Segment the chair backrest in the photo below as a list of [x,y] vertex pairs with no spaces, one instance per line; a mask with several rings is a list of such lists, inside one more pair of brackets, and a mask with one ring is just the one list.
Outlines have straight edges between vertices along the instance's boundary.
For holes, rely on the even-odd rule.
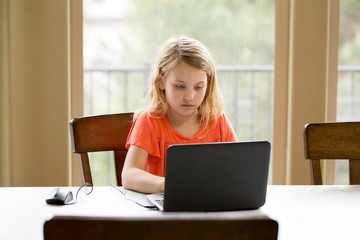
[[101,115],[77,118],[71,120],[70,125],[72,144],[72,152],[79,154],[79,157],[81,169],[81,179],[83,184],[86,182],[93,185],[93,181],[91,173],[88,153],[102,151],[113,151],[114,153],[116,175],[117,181],[117,185],[122,186],[121,174],[127,151],[125,147],[128,134],[132,124],[133,113],[122,113],[118,114]]
[[317,185],[322,185],[322,181],[320,159],[333,160],[340,160],[342,159],[349,160],[349,184],[360,184],[360,122],[337,122],[335,123],[314,123],[306,125],[304,131],[304,136],[305,158],[311,160],[310,168],[311,170],[312,184]]
[[72,240],[85,239],[89,240],[102,239],[112,240],[119,239],[160,240],[176,240],[191,239],[196,240],[201,239],[254,240],[276,240],[278,237],[278,230],[279,226],[276,220],[257,214],[251,217],[242,217],[240,213],[238,218],[234,217],[208,217],[194,218],[194,215],[182,215],[177,218],[173,217],[160,216],[154,217],[117,217],[56,216],[45,222],[43,229],[45,240],[52,240],[63,239]]

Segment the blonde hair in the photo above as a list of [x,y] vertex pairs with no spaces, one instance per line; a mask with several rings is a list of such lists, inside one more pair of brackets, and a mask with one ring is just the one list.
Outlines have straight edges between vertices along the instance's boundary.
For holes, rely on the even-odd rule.
[[159,83],[160,77],[166,77],[166,75],[180,63],[183,62],[197,69],[202,70],[207,74],[207,87],[204,99],[199,108],[199,120],[201,124],[205,123],[205,129],[208,129],[209,122],[217,120],[221,113],[223,108],[223,100],[217,85],[217,80],[215,66],[210,54],[204,45],[198,41],[185,36],[179,36],[168,39],[162,47],[159,52],[149,80],[149,86],[146,101],[146,109],[150,115],[154,112],[161,117],[166,115],[169,106],[166,100],[165,92],[159,88]]

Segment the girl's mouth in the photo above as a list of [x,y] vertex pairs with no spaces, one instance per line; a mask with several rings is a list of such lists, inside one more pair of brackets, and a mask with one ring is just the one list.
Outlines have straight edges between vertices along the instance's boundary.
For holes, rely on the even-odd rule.
[[183,104],[182,106],[186,108],[189,108],[195,106],[191,104]]

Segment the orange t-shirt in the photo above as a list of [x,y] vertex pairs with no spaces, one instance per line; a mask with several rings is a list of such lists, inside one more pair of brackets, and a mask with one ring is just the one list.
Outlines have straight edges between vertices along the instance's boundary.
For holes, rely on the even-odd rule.
[[[208,127],[210,130],[205,137],[203,131],[206,126],[202,125],[198,132],[192,137],[185,137],[178,133],[172,126],[168,120],[167,117],[155,118],[150,117],[148,113],[144,112],[137,117],[132,126],[126,144],[126,148],[129,148],[131,144],[138,146],[146,150],[149,155],[144,170],[155,175],[161,176],[165,176],[165,168],[166,150],[170,145],[181,144],[215,142],[223,142],[238,141],[230,123],[224,113],[220,115],[215,125],[214,122],[210,123]],[[152,115],[156,116],[154,113]]]

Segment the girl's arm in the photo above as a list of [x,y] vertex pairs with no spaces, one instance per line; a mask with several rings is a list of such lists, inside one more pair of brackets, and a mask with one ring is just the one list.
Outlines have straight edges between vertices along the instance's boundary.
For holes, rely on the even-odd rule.
[[164,191],[164,177],[157,176],[149,173],[144,170],[148,155],[148,152],[144,149],[135,145],[131,145],[128,151],[125,161],[122,173],[122,183],[124,188],[140,192],[149,193],[160,193]]

